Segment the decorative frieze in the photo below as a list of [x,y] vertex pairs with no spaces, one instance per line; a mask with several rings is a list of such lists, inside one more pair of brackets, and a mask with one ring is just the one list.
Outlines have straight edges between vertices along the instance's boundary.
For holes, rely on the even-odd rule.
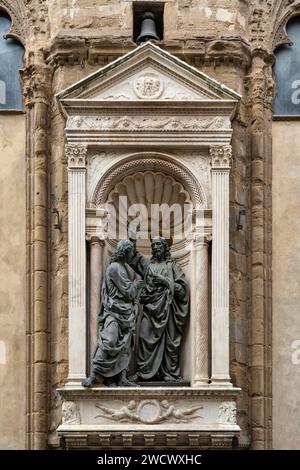
[[188,422],[202,417],[197,412],[203,409],[203,406],[196,406],[188,408],[181,408],[166,400],[159,401],[151,399],[147,399],[137,403],[136,401],[132,400],[126,405],[119,408],[109,408],[98,402],[95,406],[100,410],[95,417],[95,419],[102,418],[109,421],[113,421],[125,423],[157,424],[167,422],[172,422],[179,423]]
[[[236,422],[236,399],[240,389],[222,389],[210,387],[203,388],[183,387],[153,387],[117,388],[98,387],[87,390],[77,387],[66,389],[59,390],[67,404],[67,414],[71,409],[71,417],[66,420],[59,426],[58,431],[59,436],[68,440],[70,446],[80,446],[82,436],[88,434],[90,442],[96,443],[102,447],[118,447],[131,446],[163,448],[167,446],[178,445],[186,448],[204,445],[210,447],[217,430],[220,445],[225,444],[231,446],[233,437],[238,435],[239,428]],[[78,416],[77,409],[80,417],[80,424],[70,423],[74,416]],[[72,445],[69,438],[73,436]],[[73,403],[78,407],[75,409]]]
[[112,131],[159,131],[196,132],[194,131],[209,130],[213,131],[220,130],[230,130],[230,120],[226,117],[219,117],[205,118],[202,116],[193,117],[185,116],[172,116],[150,117],[146,115],[114,116],[72,116],[68,119],[67,126],[68,130],[76,129],[85,130]]

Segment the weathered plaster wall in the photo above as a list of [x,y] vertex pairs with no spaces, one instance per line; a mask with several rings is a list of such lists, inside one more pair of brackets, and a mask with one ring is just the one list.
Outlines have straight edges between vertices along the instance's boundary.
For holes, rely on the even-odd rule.
[[300,160],[299,137],[299,122],[273,122],[273,129],[273,448],[278,449],[300,449],[300,441],[299,425],[300,417],[300,325],[299,316],[300,294],[300,220],[299,216],[300,194]]
[[0,118],[0,150],[1,162],[0,185],[0,296],[0,388],[1,392],[0,409],[0,421],[1,425],[0,440],[0,449],[25,449],[26,424],[25,420],[26,414],[26,353],[25,291],[26,281],[26,202],[25,169],[25,115],[8,115],[2,114]]

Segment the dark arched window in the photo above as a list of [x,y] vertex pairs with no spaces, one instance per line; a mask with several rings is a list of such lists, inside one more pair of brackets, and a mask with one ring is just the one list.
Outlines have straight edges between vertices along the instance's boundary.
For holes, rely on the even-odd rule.
[[3,109],[21,110],[23,107],[21,84],[19,71],[23,66],[23,59],[24,49],[18,42],[13,39],[5,39],[5,35],[10,29],[11,25],[11,21],[7,14],[1,11],[0,12],[0,110]]
[[287,24],[287,33],[293,44],[292,46],[286,45],[280,46],[275,53],[276,57],[275,72],[277,93],[274,104],[274,113],[277,115],[300,115],[300,17],[295,17]]

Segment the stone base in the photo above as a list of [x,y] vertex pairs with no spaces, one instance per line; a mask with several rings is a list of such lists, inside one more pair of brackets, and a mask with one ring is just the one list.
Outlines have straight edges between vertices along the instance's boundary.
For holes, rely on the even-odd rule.
[[235,388],[225,389],[207,387],[202,389],[186,387],[175,387],[95,388],[88,389],[80,388],[67,388],[59,390],[63,400],[63,421],[58,430],[62,447],[70,448],[113,448],[117,449],[130,448],[134,449],[153,448],[157,449],[174,448],[231,448],[240,429],[236,422],[236,399],[240,389]]
[[145,381],[138,381],[137,384],[137,386],[142,387],[150,387],[154,388],[161,387],[166,388],[166,387],[170,388],[177,387],[177,388],[188,387],[190,386],[190,382],[183,381],[177,382],[166,382],[160,381],[162,382],[156,381],[157,382]]

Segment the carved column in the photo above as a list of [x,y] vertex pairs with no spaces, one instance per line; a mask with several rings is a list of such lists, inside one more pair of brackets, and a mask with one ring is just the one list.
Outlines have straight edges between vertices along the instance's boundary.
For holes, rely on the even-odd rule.
[[21,72],[24,83],[24,93],[27,116],[27,166],[28,170],[27,185],[27,314],[27,381],[28,385],[27,400],[28,433],[27,438],[27,448],[36,450],[45,449],[47,445],[48,424],[47,420],[48,398],[48,333],[49,329],[48,314],[48,273],[49,269],[48,256],[48,157],[49,150],[48,143],[50,98],[52,75],[52,69],[43,63],[38,63],[27,67]]
[[208,295],[209,291],[208,278],[208,255],[209,239],[204,235],[195,235],[192,252],[192,272],[191,281],[192,285],[191,312],[193,316],[192,323],[193,327],[192,334],[192,356],[193,360],[192,369],[192,387],[198,387],[207,386],[209,382],[208,357],[209,357],[209,303]]
[[86,185],[86,163],[87,147],[82,145],[69,145],[65,148],[68,160],[68,196],[69,218],[68,232],[69,242],[69,365],[68,386],[75,385],[80,385],[82,381],[86,376],[86,307],[86,256],[85,223]]
[[252,50],[252,67],[247,83],[248,99],[247,97],[248,118],[250,123],[249,130],[249,140],[251,144],[251,258],[252,280],[251,298],[252,303],[250,350],[250,368],[251,376],[250,387],[252,434],[252,448],[258,450],[272,448],[272,304],[272,179],[272,104],[274,96],[274,83],[272,69],[274,57],[265,50],[260,47]]
[[101,288],[102,284],[103,264],[103,255],[104,241],[98,237],[91,237],[90,242],[90,323],[89,327],[90,337],[90,346],[91,358],[95,351],[97,342],[98,334],[98,315],[100,307],[101,301]]
[[231,146],[213,146],[211,149],[212,195],[213,227],[212,262],[212,318],[211,322],[212,334],[212,373],[211,382],[213,386],[231,386],[229,371],[229,176],[231,164]]

